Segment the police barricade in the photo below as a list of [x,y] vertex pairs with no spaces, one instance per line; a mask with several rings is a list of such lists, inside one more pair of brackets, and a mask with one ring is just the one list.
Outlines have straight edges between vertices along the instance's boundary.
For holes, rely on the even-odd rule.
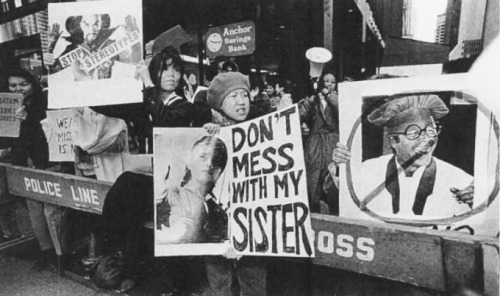
[[[466,286],[481,290],[487,295],[499,295],[499,245],[498,238],[479,236],[473,236],[457,232],[446,232],[392,224],[380,224],[313,213],[312,220],[315,238],[316,257],[312,260],[313,264],[367,275],[409,284],[439,292],[450,292],[459,287]],[[112,183],[70,175],[39,170],[5,164],[0,164],[0,175],[6,175],[8,190],[13,195],[42,201],[96,214],[101,214],[105,196]]]

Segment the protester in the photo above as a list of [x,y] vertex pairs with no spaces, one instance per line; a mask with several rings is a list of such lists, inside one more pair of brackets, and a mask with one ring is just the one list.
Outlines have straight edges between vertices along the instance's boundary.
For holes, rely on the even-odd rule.
[[[209,285],[204,295],[232,295],[233,269],[240,288],[240,295],[266,295],[266,283],[267,271],[266,260],[258,257],[239,257],[231,246],[223,256],[209,256],[205,257],[205,267]],[[213,114],[213,121],[204,126],[210,134],[216,134],[219,130],[221,126],[229,126],[243,122],[248,119],[250,108],[250,85],[247,77],[240,73],[236,72],[229,72],[227,73],[222,73],[215,77],[208,90],[208,104],[211,106]],[[227,260],[240,258],[239,260]]]
[[152,127],[201,127],[204,123],[209,122],[211,118],[206,104],[191,104],[184,96],[184,92],[185,82],[182,78],[184,74],[184,63],[181,58],[179,53],[173,46],[168,46],[160,52],[155,55],[148,66],[144,62],[140,62],[137,66],[136,72],[145,85],[143,103],[133,104],[92,107],[93,110],[108,117],[113,117],[123,119],[128,123],[127,126],[132,128],[131,133],[137,136],[139,144],[139,153],[152,153],[153,148],[152,133]]
[[335,91],[335,77],[330,73],[326,73],[321,79],[318,84],[318,90],[315,95],[309,97],[299,102],[299,110],[301,121],[306,123],[309,129],[309,133],[305,140],[304,154],[305,158],[307,182],[309,201],[310,208],[312,212],[320,212],[320,200],[325,201],[329,207],[330,214],[338,214],[338,191],[334,185],[328,166],[331,161],[331,157],[335,143],[339,140],[338,119],[338,97]]
[[168,46],[153,57],[149,65],[149,71],[147,72],[142,69],[139,70],[139,74],[143,80],[147,88],[145,94],[152,114],[153,126],[158,127],[201,127],[206,121],[205,116],[200,116],[201,111],[184,97],[184,90],[185,82],[182,78],[184,74],[184,63],[181,58],[179,53],[174,47]]
[[[212,191],[228,160],[227,149],[223,141],[214,137],[205,136],[195,142],[189,154],[186,165],[185,174],[180,186],[176,186],[166,189],[162,203],[167,203],[169,208],[168,212],[158,216],[161,231],[157,232],[156,239],[156,243],[202,243],[208,241],[212,241],[206,237],[210,234],[205,232],[205,224],[207,221],[206,199],[216,199]],[[227,224],[223,228],[227,230]]]
[[273,82],[268,82],[265,87],[264,90],[264,91],[270,99],[275,97],[276,96],[275,87],[272,83]]
[[[400,215],[407,218],[420,216],[431,217],[449,217],[470,211],[472,207],[474,194],[473,177],[456,167],[433,156],[441,129],[436,121],[448,114],[449,110],[442,100],[437,96],[429,93],[421,95],[401,95],[397,96],[371,112],[368,116],[368,121],[378,127],[384,128],[384,132],[390,145],[392,153],[364,161],[361,170],[362,186],[357,186],[361,191],[361,198],[365,199],[371,191],[383,184],[384,188],[369,195],[377,194],[370,200],[365,200],[367,208],[375,213],[383,216]],[[338,143],[333,153],[333,161],[338,164],[347,162],[350,158],[350,153],[345,145]]]
[[250,93],[250,100],[251,108],[249,118],[256,118],[272,112],[271,107],[271,103],[268,96],[266,92],[260,91],[264,88],[262,81],[257,81],[252,84],[251,82],[252,89]]
[[[22,69],[11,69],[7,75],[7,81],[9,92],[19,93],[24,96],[22,107],[16,111],[16,117],[21,121],[19,138],[14,139],[12,146],[12,164],[27,167],[29,158],[36,169],[46,169],[49,165],[49,156],[48,145],[40,121],[46,117],[47,101],[38,82],[31,74]],[[39,244],[41,251],[35,263],[34,268],[38,270],[46,268],[52,259],[54,259],[54,248],[60,263],[65,263],[62,257],[65,252],[66,246],[65,240],[67,228],[66,221],[67,212],[65,208],[60,207],[34,200],[26,199],[33,231]]]
[[272,107],[272,111],[275,111],[284,109],[292,105],[293,103],[291,95],[292,87],[292,82],[288,79],[281,79],[279,83],[277,83],[275,89],[276,97],[274,97],[271,103]]

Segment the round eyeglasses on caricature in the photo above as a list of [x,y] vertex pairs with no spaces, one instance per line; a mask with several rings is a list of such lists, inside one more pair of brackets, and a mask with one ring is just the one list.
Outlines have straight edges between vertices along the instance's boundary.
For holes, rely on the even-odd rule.
[[440,134],[441,130],[441,126],[433,124],[429,124],[424,128],[420,128],[420,126],[416,124],[411,124],[406,128],[404,132],[393,132],[389,135],[404,135],[407,139],[412,141],[418,139],[424,131],[429,138],[435,138]]

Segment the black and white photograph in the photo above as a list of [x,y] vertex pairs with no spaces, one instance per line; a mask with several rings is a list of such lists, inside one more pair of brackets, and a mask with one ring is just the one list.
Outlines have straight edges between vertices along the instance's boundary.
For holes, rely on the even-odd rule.
[[396,296],[500,296],[500,36],[500,0],[0,0],[0,296],[23,295],[240,296]]

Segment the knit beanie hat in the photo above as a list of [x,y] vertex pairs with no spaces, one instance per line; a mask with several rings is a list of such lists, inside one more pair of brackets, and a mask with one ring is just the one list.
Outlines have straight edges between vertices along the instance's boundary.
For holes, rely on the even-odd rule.
[[208,89],[208,93],[207,97],[208,105],[212,108],[216,110],[220,110],[224,99],[231,92],[238,89],[245,89],[249,94],[250,84],[248,78],[244,75],[238,72],[229,72],[225,73],[221,73],[216,76],[211,83]]

